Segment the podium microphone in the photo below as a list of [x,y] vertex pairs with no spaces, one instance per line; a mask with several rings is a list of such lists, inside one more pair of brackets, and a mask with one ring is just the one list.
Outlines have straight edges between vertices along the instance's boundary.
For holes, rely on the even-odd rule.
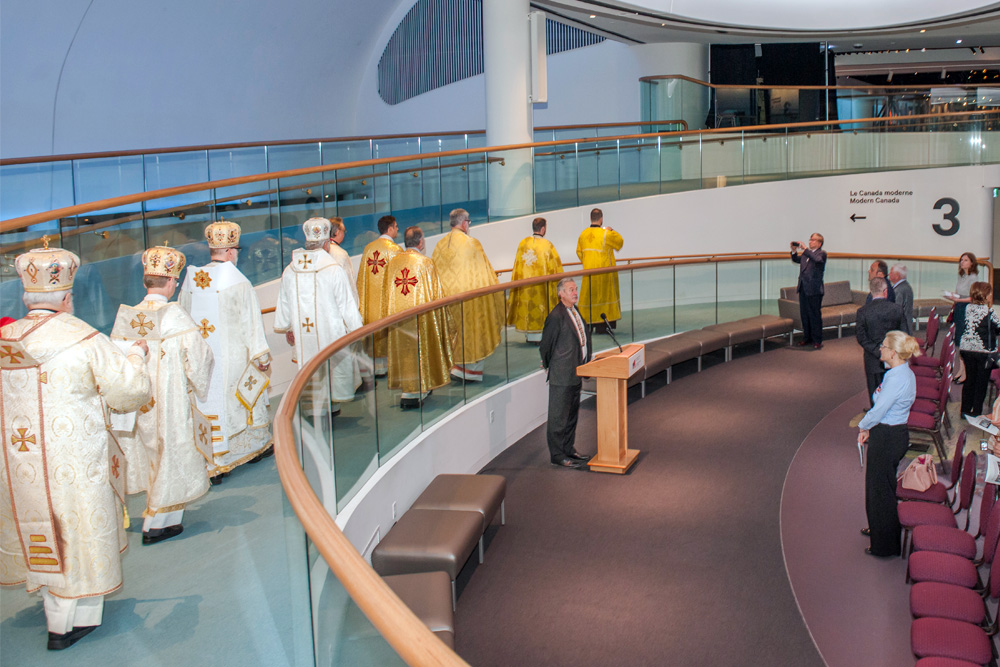
[[616,338],[612,330],[610,323],[607,318],[605,313],[601,312],[600,316],[604,323],[606,327],[607,332],[611,337],[614,342],[618,347],[620,353],[623,352],[622,347],[619,342]]

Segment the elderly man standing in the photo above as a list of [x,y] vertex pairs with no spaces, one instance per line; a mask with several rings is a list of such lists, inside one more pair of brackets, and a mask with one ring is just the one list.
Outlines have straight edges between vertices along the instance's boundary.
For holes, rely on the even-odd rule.
[[[527,342],[540,343],[545,318],[550,311],[559,301],[556,291],[556,282],[549,283],[520,288],[511,289],[508,303],[507,324],[515,327],[517,331],[525,333]],[[563,268],[558,254],[552,243],[545,239],[547,224],[545,218],[537,217],[532,222],[533,235],[522,240],[517,249],[511,279],[513,281],[535,277],[563,273]]]
[[20,255],[14,262],[25,291],[23,302],[30,312],[19,320],[0,329],[0,436],[4,445],[0,473],[0,585],[26,585],[29,594],[40,590],[48,628],[48,650],[67,649],[103,622],[104,597],[122,586],[121,552],[128,546],[123,525],[124,462],[122,452],[106,430],[105,404],[118,411],[134,411],[150,401],[150,381],[145,362],[148,346],[139,340],[123,352],[106,337],[73,315],[72,285],[81,260],[66,250],[49,248],[45,238],[45,247]]
[[[357,291],[363,324],[369,324],[379,319],[381,311],[387,264],[403,250],[394,241],[398,233],[398,224],[392,215],[380,217],[377,224],[380,236],[366,246],[362,255],[357,280]],[[370,352],[374,358],[376,376],[385,376],[387,368],[386,334],[384,330],[373,334],[373,348]]]
[[197,401],[197,408],[211,423],[213,434],[213,461],[208,467],[212,483],[217,484],[233,469],[247,462],[254,463],[273,453],[268,398],[266,387],[271,361],[258,300],[252,284],[237,268],[241,229],[237,223],[221,220],[205,228],[211,262],[204,266],[188,266],[178,301],[196,323],[200,334],[212,348],[215,361],[207,399]]
[[870,405],[874,405],[873,394],[880,384],[885,373],[885,369],[881,360],[881,345],[887,333],[894,330],[901,330],[903,325],[902,309],[899,305],[888,300],[887,284],[885,278],[875,277],[870,280],[870,295],[872,299],[857,310],[856,330],[858,342],[864,350],[864,364]]
[[139,459],[145,459],[144,470],[130,462],[128,476],[135,488],[128,492],[147,491],[142,533],[145,546],[181,535],[184,506],[205,494],[210,486],[205,461],[212,461],[211,430],[192,402],[196,397],[203,400],[207,397],[214,361],[211,347],[201,336],[195,323],[179,304],[167,302],[175,293],[186,259],[177,249],[161,246],[148,249],[142,254],[143,280],[148,295],[135,307],[121,305],[110,337],[121,347],[142,339],[149,346],[151,359],[149,370],[153,389],[151,401],[136,412],[112,416],[112,429],[120,432],[119,441],[125,451],[143,452]]
[[558,282],[557,291],[561,302],[550,312],[545,321],[540,349],[542,364],[547,371],[547,379],[549,386],[547,441],[551,462],[558,467],[580,468],[590,457],[579,454],[574,447],[576,426],[578,419],[582,381],[576,372],[577,367],[590,359],[591,342],[588,330],[576,306],[578,295],[576,283],[570,278],[564,278]]
[[[484,359],[491,355],[500,343],[504,317],[503,294],[498,292],[452,306],[452,312],[457,328],[452,346],[454,365],[451,371],[453,377],[467,381],[483,382]],[[497,276],[479,241],[469,235],[470,215],[465,209],[456,209],[450,212],[451,231],[438,242],[433,251],[432,259],[439,274],[445,297],[480,288],[498,284]]]
[[[404,409],[419,408],[432,390],[449,383],[449,372],[453,364],[450,343],[454,326],[450,308],[439,308],[428,313],[410,318],[388,329],[388,384],[391,389],[401,389],[400,407]],[[422,230],[415,225],[406,229],[404,239],[406,250],[396,255],[386,267],[385,293],[382,299],[382,318],[445,297],[434,262],[424,256],[425,240]]]
[[900,305],[903,313],[903,326],[902,330],[906,333],[912,335],[914,323],[913,314],[913,303],[914,297],[912,287],[907,280],[907,267],[902,264],[894,264],[889,271],[889,285],[895,292],[896,297],[895,302]]
[[[362,326],[361,316],[351,293],[348,277],[329,255],[331,223],[326,218],[311,218],[303,224],[306,247],[294,250],[289,264],[284,270],[275,314],[274,332],[285,334],[288,343],[295,346],[297,363],[301,368],[330,343]],[[361,381],[357,360],[349,348],[332,355],[328,363],[313,375],[314,386],[313,401],[322,401],[328,398],[341,402],[353,400]],[[329,383],[326,373],[329,368]]]
[[[581,310],[585,321],[592,325],[597,332],[605,332],[607,327],[603,321],[602,314],[607,318],[612,328],[616,327],[616,322],[621,316],[619,278],[617,272],[583,277],[580,293]],[[622,235],[609,227],[604,226],[602,209],[594,208],[590,214],[590,226],[580,234],[576,251],[584,269],[589,269],[616,266],[615,253],[623,247]]]
[[824,292],[823,279],[827,254],[822,248],[824,241],[822,234],[813,233],[810,238],[808,248],[800,242],[791,242],[791,260],[801,266],[797,287],[799,297],[800,313],[803,329],[803,340],[798,343],[799,347],[811,345],[816,349],[822,348],[822,319],[821,308]]
[[333,217],[329,219],[331,224],[331,231],[330,242],[328,252],[334,260],[343,270],[348,280],[349,286],[356,305],[359,305],[359,298],[354,271],[348,252],[341,247],[346,235],[346,229],[342,217]]

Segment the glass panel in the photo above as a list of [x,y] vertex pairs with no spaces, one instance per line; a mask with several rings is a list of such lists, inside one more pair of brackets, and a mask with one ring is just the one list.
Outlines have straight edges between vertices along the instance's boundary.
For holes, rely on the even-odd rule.
[[578,146],[579,192],[579,205],[584,206],[620,199],[619,166],[619,159],[617,142],[581,142]]
[[761,314],[761,286],[762,275],[760,261],[750,262],[721,262],[717,264],[718,322],[730,322]]
[[423,359],[418,352],[420,339],[417,317],[411,317],[387,328],[387,346],[389,361],[389,372],[385,381],[386,391],[381,390],[381,382],[376,391],[376,412],[379,463],[384,463],[404,445],[418,435],[421,430],[419,406],[421,392]]
[[631,271],[631,290],[633,302],[632,314],[635,340],[646,340],[672,334],[675,330],[675,320],[674,299],[675,287],[673,266]]
[[716,134],[703,138],[701,146],[702,150],[701,168],[702,172],[702,185],[706,188],[722,187],[743,183],[743,150],[741,134]]
[[451,375],[451,369],[444,358],[443,350],[445,346],[451,347],[461,318],[455,315],[456,308],[445,307],[434,310],[417,317],[419,327],[418,340],[427,341],[427,345],[421,345],[419,355],[421,374],[429,394],[421,405],[421,424],[426,428],[445,416],[450,411],[464,402],[465,393],[461,382],[455,380]]
[[464,386],[464,396],[466,402],[505,383],[507,378],[506,340],[505,313],[503,293],[499,292],[457,304],[452,311],[456,328],[456,343],[453,347],[454,374],[464,379],[457,382]]
[[675,271],[676,331],[687,331],[701,328],[719,322],[715,300],[717,292],[716,279],[716,269],[714,264],[696,264],[692,265],[677,265]]
[[[66,161],[33,164],[7,165],[0,167],[0,219],[4,220],[74,205],[73,175],[71,162]],[[53,229],[57,226],[52,222]]]
[[366,341],[356,343],[340,354],[354,359],[360,370],[362,383],[355,396],[355,400],[337,403],[340,410],[334,421],[333,448],[337,512],[341,511],[378,468],[378,445],[376,412],[378,408],[379,393],[387,393],[385,378],[380,387],[375,380],[371,357],[364,351],[372,349],[374,338],[370,337]]
[[[549,312],[559,303],[557,292],[558,279],[546,283],[518,289],[507,291],[507,300],[505,305],[507,317],[506,340],[507,374],[511,381],[539,370],[540,364],[539,345],[542,325]],[[530,343],[527,339],[530,333],[536,340]],[[521,305],[517,308],[513,307],[515,301]]]
[[784,135],[763,136],[750,134],[744,137],[744,164],[745,182],[751,183],[784,179],[787,175],[787,153]]

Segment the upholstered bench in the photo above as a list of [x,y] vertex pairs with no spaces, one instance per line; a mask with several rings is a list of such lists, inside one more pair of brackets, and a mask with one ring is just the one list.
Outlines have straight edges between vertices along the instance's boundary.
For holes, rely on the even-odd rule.
[[732,360],[732,349],[735,345],[759,341],[760,345],[760,351],[764,352],[764,340],[777,335],[791,334],[793,323],[790,318],[783,318],[771,315],[761,315],[732,322],[722,323],[705,327],[707,329],[727,334],[729,339],[726,351],[728,360]]
[[482,533],[486,529],[499,509],[501,517],[501,525],[505,523],[504,501],[506,489],[506,479],[499,475],[453,474],[441,474],[436,477],[413,503],[411,509],[461,510],[479,512],[482,516]]
[[[721,350],[725,350],[729,343],[729,335],[719,331],[714,331],[706,328],[697,330],[688,331],[673,337],[698,342],[699,348],[697,355],[697,364],[699,373],[702,369],[702,357],[707,354]],[[728,361],[728,352],[725,357]]]
[[442,571],[383,576],[384,581],[423,623],[449,647],[454,648],[455,625],[454,620],[454,610],[450,596],[450,584],[449,575]]
[[[822,328],[837,327],[838,337],[842,336],[842,329],[844,325],[855,323],[857,309],[865,303],[868,294],[866,291],[852,290],[849,281],[837,281],[824,284],[824,295],[821,306]],[[778,301],[779,313],[782,317],[792,319],[795,328],[801,330],[802,326],[796,287],[785,287],[780,289],[780,297]]]
[[373,550],[371,558],[373,567],[381,576],[424,572],[445,571],[451,581],[453,608],[456,599],[455,581],[459,572],[478,544],[480,563],[483,558],[483,515],[477,511],[422,509],[409,509],[397,522]]

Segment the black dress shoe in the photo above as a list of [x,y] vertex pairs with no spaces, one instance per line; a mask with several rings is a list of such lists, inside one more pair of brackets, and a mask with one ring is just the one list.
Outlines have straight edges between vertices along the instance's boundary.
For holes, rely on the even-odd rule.
[[580,468],[582,465],[580,461],[576,461],[568,457],[564,457],[552,458],[551,463],[557,466],[569,468]]
[[97,628],[99,626],[82,626],[75,628],[69,632],[64,634],[48,633],[47,650],[62,650],[70,647],[82,638]]
[[870,547],[865,548],[865,552],[867,555],[882,559],[885,559],[897,557],[900,554],[887,554],[883,555],[879,554],[875,554]]
[[212,485],[218,485],[222,483],[222,479],[229,476],[229,471],[212,476],[209,478]]
[[418,409],[420,407],[421,403],[420,399],[416,398],[402,398],[400,401],[400,405],[401,409],[406,410]]
[[273,456],[274,452],[273,445],[267,448],[267,449],[248,461],[248,463],[253,464],[258,463],[262,460],[269,457]]
[[860,532],[863,536],[868,537],[871,535],[870,528],[865,528],[861,529]]
[[142,541],[143,545],[151,545],[175,537],[183,532],[183,526],[179,524],[171,526],[160,529],[153,529],[143,533]]
[[588,455],[583,455],[578,452],[574,450],[568,454],[568,458],[578,461],[585,462],[590,460],[593,457]]

